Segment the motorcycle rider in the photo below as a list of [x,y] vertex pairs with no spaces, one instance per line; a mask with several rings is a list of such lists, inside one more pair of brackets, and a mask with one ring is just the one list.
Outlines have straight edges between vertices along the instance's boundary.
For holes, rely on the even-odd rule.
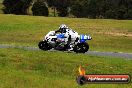
[[74,41],[77,41],[78,37],[78,33],[69,28],[64,24],[61,24],[58,30],[55,31],[55,33],[60,32],[61,34],[65,34],[63,35],[67,38],[65,38],[66,48],[69,48],[69,50],[72,50],[72,44],[76,42]]

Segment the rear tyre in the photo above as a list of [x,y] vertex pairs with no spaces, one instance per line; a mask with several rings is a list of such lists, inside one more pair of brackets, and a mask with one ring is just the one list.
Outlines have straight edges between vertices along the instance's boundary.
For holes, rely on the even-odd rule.
[[52,48],[50,44],[49,44],[45,41],[40,41],[38,45],[39,49],[46,51],[46,50],[50,50]]
[[84,53],[88,51],[89,50],[89,46],[88,43],[77,43],[79,44],[75,45],[74,49],[73,47],[74,52],[79,53]]

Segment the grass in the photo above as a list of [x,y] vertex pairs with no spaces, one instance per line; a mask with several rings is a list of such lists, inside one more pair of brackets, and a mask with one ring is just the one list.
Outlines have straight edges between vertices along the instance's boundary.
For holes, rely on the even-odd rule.
[[99,51],[116,52],[127,52],[131,53],[132,51],[132,27],[132,20],[121,20],[103,19],[94,19],[76,18],[68,18],[50,17],[31,16],[24,16],[18,15],[20,16],[10,15],[6,15],[0,14],[0,44],[20,45],[23,46],[37,46],[38,42],[43,39],[43,36],[47,34],[50,30],[53,30],[58,29],[59,25],[63,23],[64,23],[70,27],[74,30],[81,34],[91,34],[91,35],[93,38],[93,40],[89,41],[90,49],[91,50]]
[[20,49],[0,49],[0,88],[70,88],[96,88],[123,88],[130,88],[132,87],[132,83],[128,84],[87,84],[89,85],[80,86],[76,83],[75,79],[78,74],[78,69],[79,65],[81,65],[86,68],[86,73],[89,74],[129,74],[132,76],[131,68],[132,64],[132,60],[125,59],[121,58],[105,57],[100,57],[88,55],[71,53],[55,52],[34,51],[28,51]]

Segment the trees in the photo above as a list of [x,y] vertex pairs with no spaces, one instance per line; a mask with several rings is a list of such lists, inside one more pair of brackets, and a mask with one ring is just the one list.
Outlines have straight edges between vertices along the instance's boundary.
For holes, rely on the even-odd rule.
[[45,3],[46,2],[38,1],[34,3],[32,9],[33,15],[38,16],[48,16],[49,13],[48,8]]
[[[46,0],[49,6],[54,8],[54,12],[56,8],[57,11],[58,13],[58,16],[64,17],[68,15],[68,9],[70,2],[70,0]],[[54,13],[55,15],[55,12]]]
[[[33,5],[32,12],[33,10],[33,15],[43,15],[48,16],[48,10],[47,6],[50,7],[52,7],[54,10],[54,17],[55,15],[57,10],[58,17],[59,16],[63,17],[68,16],[69,13],[75,16],[76,17],[96,18],[102,18],[119,19],[132,19],[132,0],[33,0],[36,3]],[[4,13],[11,14],[27,14],[27,10],[30,5],[32,1],[32,0],[4,0],[3,3],[5,7],[4,10],[3,8]],[[47,3],[45,6],[45,2]]]
[[103,17],[104,18],[119,19],[132,19],[132,0],[77,0],[73,1],[73,2],[71,6],[71,13],[77,17],[82,17],[97,18]]
[[81,17],[85,17],[84,14],[85,16],[84,11],[84,9],[82,5],[81,4],[77,2],[78,3],[74,3],[71,7],[71,13],[75,16],[79,18]]
[[56,0],[56,5],[55,6],[58,12],[58,16],[64,17],[68,15],[68,8],[69,4],[68,0]]
[[3,8],[3,12],[6,14],[17,14],[17,15],[21,14],[25,15],[23,14],[28,14],[27,11],[27,10],[31,4],[32,0],[4,0],[3,3],[3,5],[6,7]]

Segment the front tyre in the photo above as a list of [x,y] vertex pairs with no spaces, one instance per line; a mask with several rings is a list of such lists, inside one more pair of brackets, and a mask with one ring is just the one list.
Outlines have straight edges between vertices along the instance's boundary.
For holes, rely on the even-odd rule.
[[45,41],[40,41],[38,45],[39,49],[43,50],[47,51],[45,50],[50,50],[52,48],[50,44],[49,44]]
[[73,52],[80,53],[84,53],[88,51],[89,50],[89,46],[88,43],[78,43],[78,44],[74,46],[73,50],[75,51]]

